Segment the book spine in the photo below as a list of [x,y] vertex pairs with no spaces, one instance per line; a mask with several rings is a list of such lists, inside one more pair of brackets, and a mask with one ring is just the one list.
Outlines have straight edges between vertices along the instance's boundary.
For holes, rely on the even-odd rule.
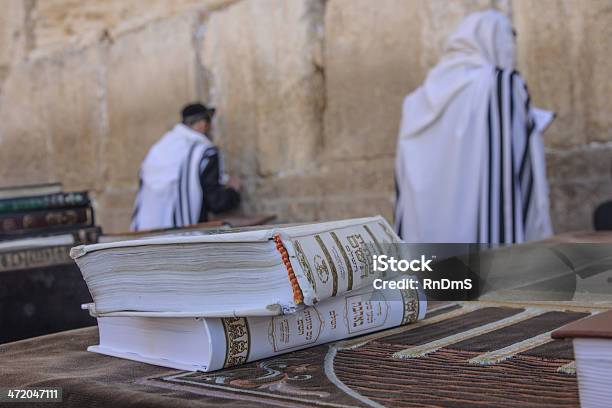
[[69,207],[79,207],[88,205],[90,202],[89,197],[87,192],[69,192],[65,193],[59,193],[39,196],[0,200],[0,213],[15,212],[33,210],[53,209]]
[[49,210],[0,216],[0,234],[16,233],[52,227],[69,226],[91,226],[93,223],[93,213],[91,207],[77,207],[68,209],[54,210]]
[[17,240],[38,237],[44,237],[61,235],[66,234],[72,234],[74,239],[74,245],[98,243],[100,235],[102,235],[101,228],[96,226],[78,225],[75,226],[67,225],[41,230],[37,229],[13,231],[9,233],[4,233],[0,232],[0,242],[8,240]]
[[317,234],[297,237],[281,236],[283,244],[287,251],[291,265],[303,296],[303,304],[312,305],[327,298],[339,296],[345,293],[371,284],[375,279],[385,277],[384,272],[375,271],[373,267],[373,255],[384,255],[399,257],[400,249],[397,244],[401,241],[383,218],[369,222],[330,230]]
[[285,247],[279,234],[277,234],[273,237],[275,244],[277,250],[281,256],[282,261],[287,271],[290,282],[292,287],[292,292],[294,303],[298,305],[303,303],[303,294],[300,287],[296,276],[289,258],[289,255]]
[[207,371],[211,371],[326,343],[362,335],[410,323],[425,317],[426,302],[419,291],[413,289],[376,291],[370,287],[346,295],[325,301],[292,314],[273,317],[236,317],[205,320],[211,334],[212,353]]
[[46,247],[29,249],[25,249],[7,252],[0,252],[0,272],[20,270],[30,269],[65,264],[72,264],[74,261],[70,258],[69,253],[72,245],[66,245],[64,246]]

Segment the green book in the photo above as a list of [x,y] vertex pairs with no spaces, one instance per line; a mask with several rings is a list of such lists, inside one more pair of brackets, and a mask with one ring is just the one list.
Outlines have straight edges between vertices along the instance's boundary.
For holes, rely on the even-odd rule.
[[81,192],[62,192],[51,194],[25,197],[0,199],[0,213],[6,213],[22,211],[67,208],[65,207],[79,207],[89,205],[90,201],[87,191]]

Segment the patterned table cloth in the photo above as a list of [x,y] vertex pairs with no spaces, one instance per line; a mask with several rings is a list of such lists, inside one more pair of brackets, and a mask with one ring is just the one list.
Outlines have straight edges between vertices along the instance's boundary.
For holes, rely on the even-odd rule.
[[550,332],[563,325],[598,311],[594,308],[547,304],[527,306],[508,303],[467,302],[433,304],[425,320],[414,324],[372,334],[367,336],[320,346],[211,373],[182,372],[86,352],[86,346],[98,343],[97,328],[91,327],[7,344],[0,346],[0,387],[21,386],[54,386],[63,388],[63,406],[114,406],[187,407],[260,405],[264,406],[307,407],[390,406],[431,407],[492,406],[501,407],[578,407],[579,402],[571,342],[550,339]]

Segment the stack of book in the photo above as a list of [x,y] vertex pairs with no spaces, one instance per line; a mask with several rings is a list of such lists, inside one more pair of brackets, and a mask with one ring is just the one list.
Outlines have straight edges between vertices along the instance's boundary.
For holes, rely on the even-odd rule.
[[60,183],[0,188],[0,343],[11,341],[92,324],[93,320],[85,318],[81,313],[72,312],[74,306],[91,298],[82,281],[78,268],[68,254],[74,245],[97,242],[100,230],[94,223],[94,212],[87,192],[63,192]]
[[375,291],[372,284],[376,278],[390,278],[372,268],[372,256],[385,254],[399,257],[399,239],[385,220],[379,216],[366,218],[306,225],[272,227],[248,231],[159,236],[150,238],[79,246],[72,249],[71,254],[80,268],[94,301],[86,307],[98,321],[100,340],[90,351],[172,368],[196,371],[210,371],[296,350],[413,322],[424,317],[427,303],[421,293],[413,289]]
[[42,236],[57,235],[63,233],[77,234],[77,238],[87,238],[87,230],[94,226],[94,212],[87,192],[63,192],[60,183],[0,188],[0,241],[12,240],[35,236]]

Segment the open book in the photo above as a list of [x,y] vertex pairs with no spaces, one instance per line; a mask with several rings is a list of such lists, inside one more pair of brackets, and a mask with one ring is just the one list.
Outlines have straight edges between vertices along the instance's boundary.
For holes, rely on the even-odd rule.
[[89,347],[89,351],[166,367],[191,371],[211,371],[346,338],[357,336],[413,322],[424,317],[427,304],[421,292],[413,289],[376,291],[369,287],[320,302],[315,306],[304,308],[292,314],[272,317],[236,317],[216,318],[171,316],[170,312],[164,317],[156,317],[145,313],[133,314],[125,312],[97,315],[90,309],[91,314],[97,317],[101,344]]
[[170,236],[74,247],[70,253],[80,268],[94,301],[96,313],[125,311],[156,312],[158,317],[169,313],[173,316],[212,317],[255,316],[272,316],[295,311],[300,304],[311,306],[320,301],[369,285],[380,275],[372,269],[372,256],[378,254],[396,255],[398,238],[383,217],[376,217],[285,227],[274,227],[260,230],[209,235]]

